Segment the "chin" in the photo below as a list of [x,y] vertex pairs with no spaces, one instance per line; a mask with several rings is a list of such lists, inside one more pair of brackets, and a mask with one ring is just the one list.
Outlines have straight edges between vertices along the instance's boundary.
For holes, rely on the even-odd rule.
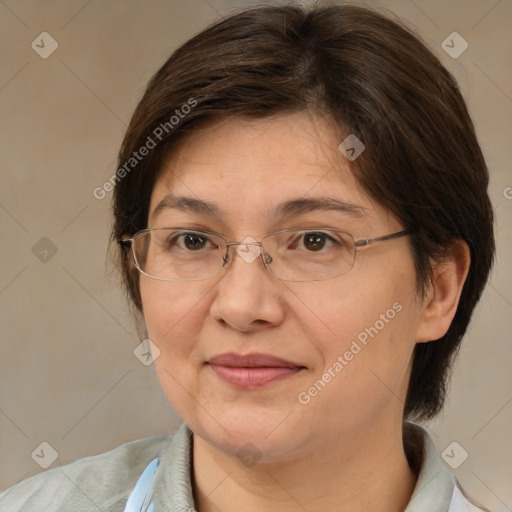
[[185,421],[191,430],[211,445],[225,453],[238,458],[249,455],[263,463],[282,460],[291,452],[297,449],[301,443],[298,435],[298,425],[290,425],[285,419],[288,414],[265,414],[260,411],[249,412],[245,410],[227,416],[223,415],[217,418],[218,422],[209,417],[203,420]]

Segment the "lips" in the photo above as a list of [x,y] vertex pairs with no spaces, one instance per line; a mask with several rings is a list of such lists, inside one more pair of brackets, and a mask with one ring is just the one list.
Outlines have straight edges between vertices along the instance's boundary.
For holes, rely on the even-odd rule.
[[233,353],[221,354],[210,359],[209,364],[218,365],[229,367],[237,367],[254,368],[258,367],[289,368],[302,367],[294,362],[289,361],[269,355],[263,354],[256,354],[240,355]]
[[226,353],[214,357],[209,360],[208,364],[216,374],[219,377],[233,386],[242,389],[254,389],[262,387],[293,376],[302,371],[305,367],[294,362],[266,354],[255,354],[241,355],[233,353]]

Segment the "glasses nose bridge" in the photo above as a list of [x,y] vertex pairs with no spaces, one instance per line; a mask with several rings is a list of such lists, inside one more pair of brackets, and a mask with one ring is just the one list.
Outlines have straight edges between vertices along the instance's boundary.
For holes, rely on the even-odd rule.
[[259,242],[255,240],[249,240],[251,241],[233,242],[227,242],[225,245],[226,247],[240,245],[255,245],[260,247],[261,248],[263,247],[261,242]]
[[[259,257],[261,257],[265,266],[272,261],[272,257],[266,252],[261,241],[257,241],[251,237],[248,237],[241,242],[226,242],[225,247],[226,251],[223,257],[223,266],[227,264],[229,260],[229,248],[233,246],[254,246],[260,248],[258,253],[255,257],[254,254],[250,255],[250,250],[244,251],[236,251],[239,256],[247,263],[251,263]],[[241,254],[242,252],[247,253],[247,255]]]

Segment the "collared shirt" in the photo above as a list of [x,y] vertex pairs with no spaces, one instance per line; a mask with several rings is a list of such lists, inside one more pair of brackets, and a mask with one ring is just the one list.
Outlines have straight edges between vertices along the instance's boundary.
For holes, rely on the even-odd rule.
[[[174,436],[157,436],[126,443],[111,451],[98,455],[77,460],[73,463],[45,471],[21,482],[0,494],[0,512],[124,512],[129,495],[133,492],[141,475],[154,459],[158,459],[158,465],[152,481],[150,494],[141,510],[145,511],[149,501],[154,502],[150,509],[156,512],[194,512],[194,503],[191,479],[192,465],[191,457],[192,433],[184,423]],[[425,430],[415,426],[422,435],[424,442],[424,455],[415,489],[405,512],[479,512],[483,510],[469,502],[462,493],[458,482],[442,463],[434,444]]]

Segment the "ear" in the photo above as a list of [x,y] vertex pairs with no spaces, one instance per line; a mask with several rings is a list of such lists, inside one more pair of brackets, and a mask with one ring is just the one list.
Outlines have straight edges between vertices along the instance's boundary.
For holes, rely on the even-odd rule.
[[447,256],[442,261],[434,263],[433,276],[431,285],[423,300],[422,309],[416,332],[416,342],[421,343],[436,340],[445,335],[456,313],[462,289],[470,267],[470,252],[466,242],[457,239],[452,245]]

